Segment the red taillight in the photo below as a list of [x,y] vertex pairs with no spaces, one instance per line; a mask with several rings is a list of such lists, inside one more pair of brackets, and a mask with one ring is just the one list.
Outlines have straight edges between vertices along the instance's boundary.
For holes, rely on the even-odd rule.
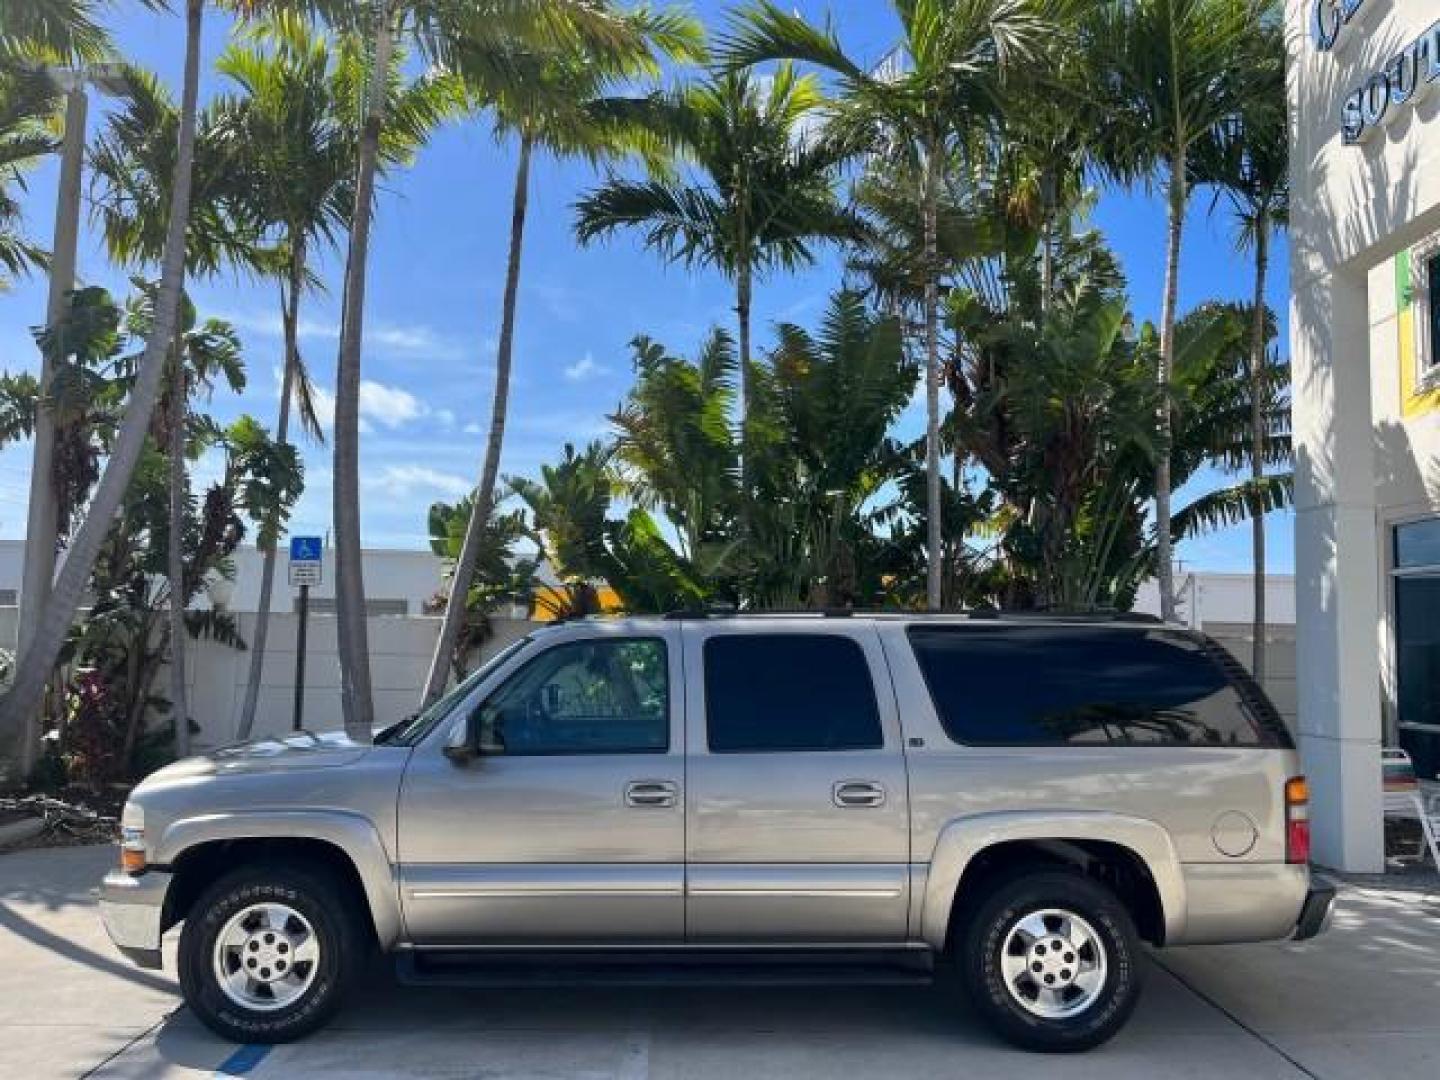
[[1284,789],[1286,840],[1286,862],[1292,864],[1305,864],[1309,862],[1311,846],[1311,832],[1310,828],[1308,784],[1304,777],[1294,777],[1287,781]]

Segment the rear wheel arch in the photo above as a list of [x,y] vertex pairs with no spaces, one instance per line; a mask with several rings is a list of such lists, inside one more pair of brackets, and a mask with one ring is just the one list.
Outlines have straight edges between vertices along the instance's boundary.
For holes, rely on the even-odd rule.
[[919,934],[934,950],[948,947],[956,925],[990,890],[1024,870],[1063,868],[1086,876],[1110,889],[1125,905],[1143,939],[1158,945],[1180,937],[1185,917],[1184,876],[1169,834],[1157,822],[1099,811],[1017,811],[980,814],[952,821],[941,830],[927,873]]
[[968,918],[995,889],[1017,877],[1042,870],[1069,870],[1107,887],[1127,909],[1140,937],[1151,944],[1163,945],[1166,933],[1163,903],[1152,874],[1140,853],[1121,844],[1102,840],[1041,840],[1000,841],[983,849],[968,861],[955,890],[947,930],[947,947]]

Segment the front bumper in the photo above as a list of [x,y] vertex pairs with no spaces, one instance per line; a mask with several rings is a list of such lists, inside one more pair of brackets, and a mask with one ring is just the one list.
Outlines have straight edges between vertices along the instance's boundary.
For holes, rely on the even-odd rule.
[[1304,941],[1314,937],[1328,928],[1333,914],[1333,903],[1336,893],[1335,887],[1324,879],[1315,879],[1307,893],[1292,939],[1296,941]]
[[106,875],[101,886],[100,913],[108,935],[122,953],[140,967],[150,969],[161,969],[161,943],[164,902],[172,875],[165,872],[150,870],[136,877],[115,869]]

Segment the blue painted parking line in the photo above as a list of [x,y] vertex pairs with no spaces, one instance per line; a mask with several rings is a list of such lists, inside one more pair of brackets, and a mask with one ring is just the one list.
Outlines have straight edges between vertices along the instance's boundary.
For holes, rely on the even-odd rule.
[[269,1054],[273,1047],[269,1045],[248,1044],[239,1047],[223,1062],[218,1066],[214,1075],[217,1078],[241,1077],[247,1075]]

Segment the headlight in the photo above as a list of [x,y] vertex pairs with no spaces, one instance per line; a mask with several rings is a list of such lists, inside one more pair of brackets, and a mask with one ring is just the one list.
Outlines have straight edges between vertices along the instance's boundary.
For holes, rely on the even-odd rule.
[[124,807],[121,818],[121,843],[120,866],[126,873],[139,873],[145,869],[147,863],[144,830],[144,812],[141,806],[129,800]]

